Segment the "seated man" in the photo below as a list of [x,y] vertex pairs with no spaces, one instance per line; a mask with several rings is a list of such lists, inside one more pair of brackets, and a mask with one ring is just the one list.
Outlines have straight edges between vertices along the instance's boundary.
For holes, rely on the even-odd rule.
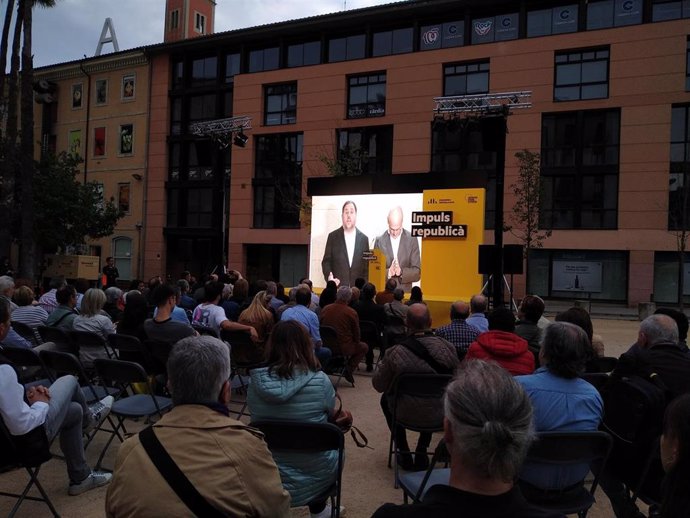
[[[259,432],[229,416],[227,405],[230,400],[230,361],[228,347],[219,340],[206,335],[183,339],[174,346],[167,363],[168,385],[175,406],[150,429],[182,473],[198,492],[200,497],[224,516],[261,517],[289,517],[289,494],[283,489],[277,467]],[[142,444],[140,434],[129,438],[119,447],[113,481],[106,496],[106,515],[111,518],[154,516],[189,516],[193,514],[152,461],[149,452]]]
[[412,505],[385,504],[376,511],[372,518],[483,517],[539,518],[560,517],[560,513],[544,511],[529,505],[514,482],[533,438],[531,423],[532,410],[529,400],[520,386],[501,367],[481,361],[471,361],[462,365],[453,381],[448,385],[444,399],[444,439],[451,458],[448,485],[433,485],[427,492],[422,502]]
[[314,349],[314,354],[324,368],[327,364],[329,359],[332,355],[331,350],[327,347],[323,347],[319,329],[319,320],[316,314],[308,308],[311,302],[311,290],[305,285],[301,285],[297,290],[295,295],[296,305],[288,308],[281,314],[281,321],[294,320],[300,322],[307,330],[310,336]]
[[466,321],[470,315],[470,306],[462,300],[458,300],[451,305],[450,312],[451,323],[447,325],[440,327],[436,330],[436,335],[441,337],[452,343],[457,348],[458,357],[462,360],[465,356],[471,344],[476,340],[480,333],[480,330]]
[[[376,288],[374,284],[367,282],[362,288],[359,302],[355,307],[360,322],[365,321],[373,322],[379,334],[383,331],[386,320],[386,316],[385,311],[382,305],[375,302]],[[367,372],[373,371],[374,348],[374,343],[369,343],[366,355],[366,366]]]
[[[94,488],[107,484],[112,477],[109,473],[93,471],[86,463],[82,438],[83,434],[99,425],[110,411],[114,397],[108,396],[91,407],[87,405],[76,378],[72,376],[64,376],[56,380],[49,389],[43,386],[32,387],[25,391],[24,387],[18,383],[16,373],[10,365],[2,364],[0,368],[0,416],[12,436],[24,435],[41,426],[45,427],[46,435],[50,441],[59,434],[60,447],[65,458],[69,482],[68,495],[75,496]],[[10,315],[8,303],[0,300],[0,341],[4,338],[10,326]]]
[[[589,346],[589,340],[584,330],[573,324],[565,322],[554,322],[546,328],[540,353],[540,367],[534,374],[516,377],[517,381],[522,384],[530,398],[534,409],[534,425],[537,432],[556,431],[594,431],[598,429],[603,416],[603,401],[595,387],[578,376],[584,372]],[[580,482],[589,470],[589,465],[583,465],[581,469],[555,470],[551,467],[533,464],[526,465],[520,476],[522,480],[536,487],[546,489],[561,487]]]
[[58,306],[48,317],[46,321],[46,326],[55,327],[67,331],[73,330],[74,319],[78,316],[79,312],[75,309],[77,304],[77,293],[74,286],[68,285],[61,288],[56,291],[56,299]]
[[190,324],[177,321],[172,318],[172,313],[176,305],[176,297],[175,288],[167,284],[163,284],[154,289],[151,299],[156,307],[156,312],[154,317],[144,322],[144,330],[149,339],[159,342],[164,342],[172,344],[186,337],[193,336],[197,334]]
[[470,302],[470,316],[466,319],[467,323],[472,325],[477,328],[480,332],[484,332],[488,331],[488,321],[485,313],[488,307],[488,302],[486,297],[482,294],[476,294],[471,297]]
[[395,278],[391,278],[387,280],[383,291],[376,293],[375,298],[375,302],[380,305],[383,305],[390,302],[394,301],[394,291],[398,286],[398,282]]
[[[170,316],[173,321],[180,322],[184,324],[189,324],[190,322],[186,311],[180,306],[182,292],[179,285],[168,285],[173,289],[175,296],[175,305],[173,308]],[[158,310],[157,305],[154,309],[153,317],[155,318],[157,314]],[[155,292],[152,298],[152,302],[155,297]]]
[[218,305],[221,298],[224,285],[217,281],[209,281],[204,287],[204,302],[197,306],[194,311],[192,323],[210,328],[214,330],[220,335],[220,329],[234,331],[243,331],[249,333],[253,340],[258,340],[258,335],[256,329],[251,326],[242,324],[228,320],[222,307]]
[[368,350],[367,344],[361,341],[359,322],[358,314],[348,305],[351,297],[352,289],[346,286],[341,286],[337,291],[336,298],[336,302],[323,308],[321,312],[321,324],[325,326],[329,326],[335,329],[337,334],[339,347],[343,355],[350,356],[348,368],[344,376],[350,383],[354,385],[354,379],[352,374],[356,369]]
[[57,290],[67,285],[65,278],[60,276],[60,277],[52,277],[49,285],[50,290],[42,295],[39,299],[38,303],[49,315],[57,308],[58,304],[56,297]]
[[407,330],[404,324],[409,307],[402,302],[404,298],[404,290],[398,286],[393,293],[394,297],[393,301],[383,305],[386,316],[386,324],[384,327],[385,343],[388,345],[393,345],[406,338]]
[[[405,341],[388,349],[372,380],[375,391],[382,393],[381,406],[389,427],[392,429],[392,407],[393,401],[390,392],[397,376],[410,373],[429,374],[452,374],[459,362],[455,347],[449,342],[431,333],[431,317],[426,304],[414,304],[409,307],[406,324],[411,337]],[[397,448],[402,452],[398,462],[403,469],[423,470],[428,466],[427,450],[431,440],[431,433],[421,433],[417,444],[414,462],[408,444],[405,429],[399,425],[394,431]],[[415,416],[416,421],[422,422],[426,420],[433,421],[440,419],[441,407],[432,406],[426,401],[409,395],[398,402],[398,415]],[[424,349],[420,354],[418,348]]]
[[527,340],[530,351],[534,354],[536,360],[538,360],[542,330],[538,325],[545,309],[544,301],[539,297],[535,295],[528,295],[522,301],[518,311],[518,321],[515,328],[515,333],[519,336]]

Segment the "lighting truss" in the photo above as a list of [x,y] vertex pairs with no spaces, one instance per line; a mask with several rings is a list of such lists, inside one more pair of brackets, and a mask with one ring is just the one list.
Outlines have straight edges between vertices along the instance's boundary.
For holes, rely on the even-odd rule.
[[196,136],[203,137],[209,137],[218,143],[218,145],[224,148],[231,144],[233,140],[233,135],[237,134],[244,136],[244,131],[251,129],[251,118],[247,116],[240,116],[223,119],[219,119],[194,123],[189,126],[190,133]]
[[513,92],[477,94],[454,96],[434,97],[435,107],[434,112],[441,115],[466,113],[479,115],[502,114],[506,114],[515,109],[524,109],[532,107],[531,98],[531,91],[517,91]]

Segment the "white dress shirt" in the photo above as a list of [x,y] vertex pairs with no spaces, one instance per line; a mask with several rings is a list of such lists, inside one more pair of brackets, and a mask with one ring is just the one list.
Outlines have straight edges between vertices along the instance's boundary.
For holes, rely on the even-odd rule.
[[349,265],[352,266],[354,254],[355,245],[356,237],[356,230],[354,229],[350,232],[344,230],[344,235]]
[[25,403],[24,398],[25,389],[22,385],[18,383],[16,374],[14,370],[9,364],[0,365],[0,414],[6,426],[12,435],[23,435],[43,424],[48,413],[49,405],[41,401],[36,401],[30,406]]

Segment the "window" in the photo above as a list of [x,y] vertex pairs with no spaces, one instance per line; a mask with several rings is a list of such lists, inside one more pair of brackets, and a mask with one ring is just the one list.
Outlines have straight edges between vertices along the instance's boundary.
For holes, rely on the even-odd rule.
[[489,42],[513,40],[518,38],[519,18],[518,12],[494,17],[477,18],[472,20],[472,27],[471,40],[472,44],[489,43]]
[[128,237],[117,237],[112,240],[112,255],[119,273],[119,279],[123,280],[128,280],[132,279],[131,271],[132,239]]
[[329,40],[328,49],[328,62],[336,62],[364,58],[366,49],[366,36],[362,34],[347,37],[335,38]]
[[249,51],[249,72],[257,72],[278,69],[279,67],[279,55],[280,57],[279,47],[273,47],[269,48]]
[[96,105],[103,105],[107,103],[108,83],[107,79],[95,80],[95,101]]
[[374,33],[373,38],[373,43],[372,56],[379,56],[412,52],[413,48],[413,27]]
[[134,100],[136,92],[136,76],[133,74],[123,76],[122,82],[121,100],[126,101]]
[[68,154],[75,156],[82,156],[81,147],[82,137],[81,128],[76,130],[70,130],[68,136]]
[[170,21],[169,26],[170,30],[173,30],[178,29],[179,25],[179,11],[180,10],[176,9],[170,12]]
[[377,73],[357,76],[352,76],[348,78],[349,89],[348,96],[348,105],[347,118],[351,119],[375,117],[381,117],[385,115],[386,86],[386,72]]
[[624,26],[642,23],[643,0],[598,0],[587,3],[587,30]]
[[78,109],[82,108],[83,92],[83,83],[79,83],[71,85],[72,105],[72,109]]
[[206,22],[205,24],[206,17],[202,14],[195,12],[195,31],[201,34],[205,34],[206,32]]
[[130,214],[130,183],[119,183],[118,186],[118,199],[117,197],[118,209],[119,211],[125,214]]
[[690,205],[689,200],[690,188],[690,131],[688,127],[690,120],[690,105],[674,105],[672,111],[670,145],[669,212],[669,229],[674,230],[690,229]]
[[289,84],[265,86],[265,112],[264,125],[296,124],[297,83],[291,83]]
[[239,74],[240,72],[241,57],[240,53],[234,53],[226,55],[225,66],[225,82],[230,83],[234,82],[234,76]]
[[489,90],[489,61],[480,61],[482,62],[452,64],[444,66],[444,96],[463,95],[470,94],[487,93]]
[[187,180],[191,181],[206,180],[212,180],[214,175],[213,159],[216,153],[215,143],[210,140],[200,140],[188,143],[188,159]]
[[462,46],[464,42],[464,20],[455,20],[457,21],[443,23],[421,27],[420,34],[420,41],[419,46],[420,50],[430,50],[444,48]]
[[661,21],[677,19],[690,17],[690,3],[686,0],[681,1],[679,0],[653,0],[652,13],[652,21]]
[[175,88],[183,86],[184,77],[183,72],[184,74],[184,64],[182,60],[173,62],[172,68],[172,83]]
[[608,80],[609,48],[604,48],[585,50],[571,51],[555,54],[555,76],[554,101],[565,101],[606,98],[608,97]]
[[122,155],[129,155],[133,154],[133,124],[126,124],[120,126],[119,137],[119,153]]
[[253,182],[254,194],[254,228],[299,228],[299,209],[301,201],[302,185],[302,157],[303,138],[302,134],[276,134],[256,137],[255,144],[256,151],[255,166],[255,177]]
[[213,228],[213,198],[214,188],[192,188],[185,190],[187,207],[186,214],[186,227],[205,228]]
[[106,127],[98,127],[94,129],[94,157],[102,157],[106,155]]
[[618,180],[620,124],[620,111],[615,109],[544,114],[542,120],[542,143],[541,166],[543,191],[540,224],[545,228],[571,229],[576,228],[615,229],[617,225]]
[[531,11],[527,12],[527,37],[533,37],[574,32],[576,32],[578,27],[578,8],[577,4],[569,5],[539,10]]
[[374,126],[368,127],[345,129],[338,130],[337,136],[338,142],[338,159],[343,166],[349,169],[348,174],[390,174],[392,170],[393,126]]
[[287,48],[287,67],[294,67],[319,64],[321,63],[321,41],[314,41],[312,42],[302,43],[290,45]]
[[686,91],[690,91],[690,38],[689,38],[686,44],[686,72],[685,89]]
[[191,86],[200,86],[215,83],[217,75],[217,57],[211,56],[212,57],[201,58],[193,60],[192,65]]
[[203,95],[189,96],[189,124],[196,122],[208,120],[216,118],[216,94],[205,94]]

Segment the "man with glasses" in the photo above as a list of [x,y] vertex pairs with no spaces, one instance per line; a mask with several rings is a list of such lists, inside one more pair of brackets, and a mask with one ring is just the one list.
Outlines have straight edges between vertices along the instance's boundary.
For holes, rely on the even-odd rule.
[[397,280],[400,286],[408,293],[412,287],[412,283],[420,280],[420,252],[417,238],[413,237],[409,231],[403,228],[403,214],[402,207],[398,206],[390,210],[387,218],[388,228],[383,234],[376,238],[374,248],[379,248],[386,256],[387,278]]

